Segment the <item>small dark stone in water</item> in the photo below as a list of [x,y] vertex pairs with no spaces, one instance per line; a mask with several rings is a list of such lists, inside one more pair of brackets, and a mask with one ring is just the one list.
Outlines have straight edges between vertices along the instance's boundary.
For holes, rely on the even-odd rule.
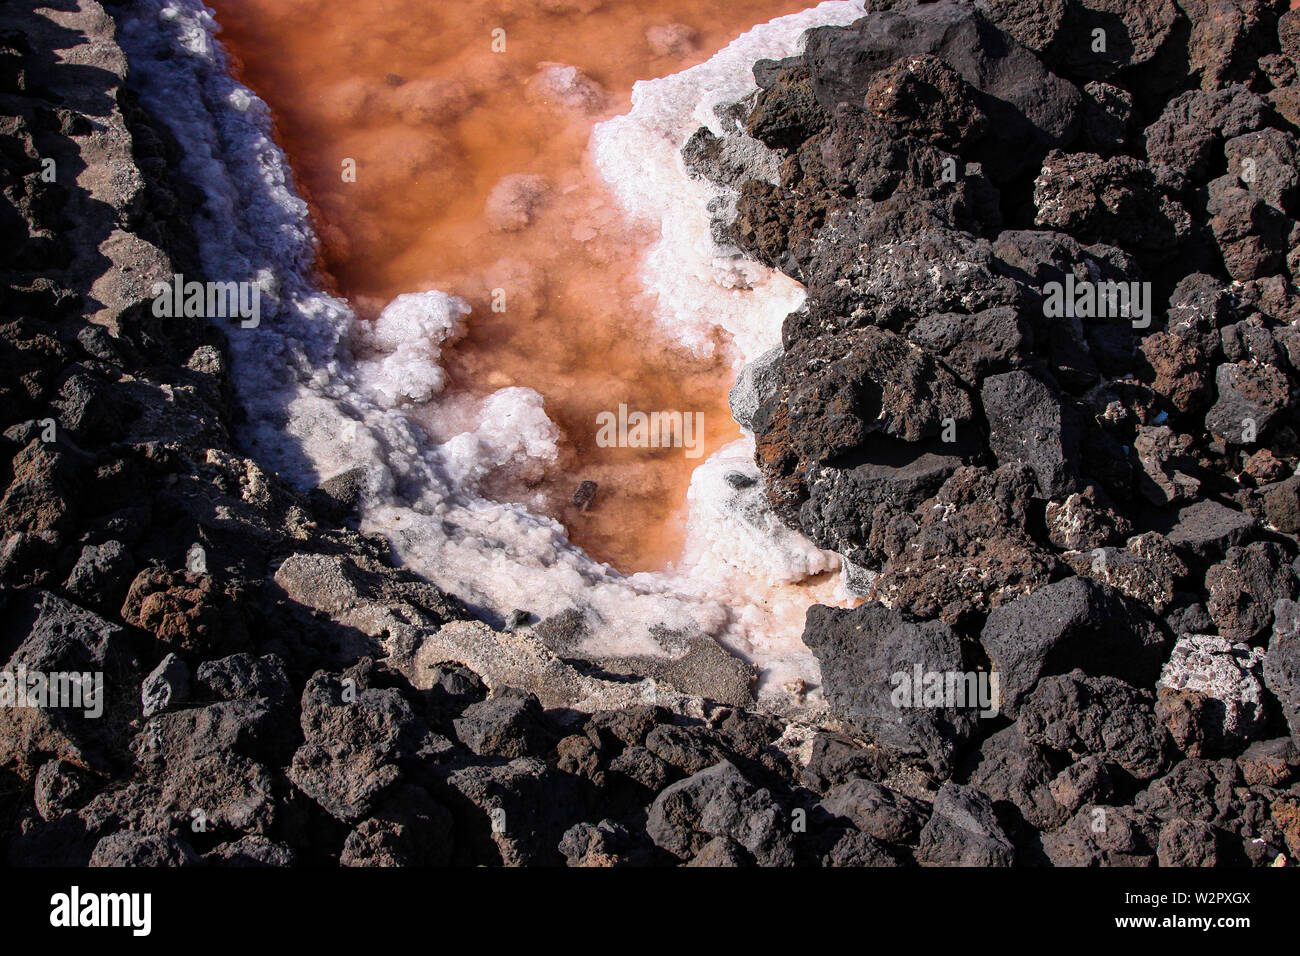
[[735,489],[742,489],[751,487],[757,483],[757,478],[735,471],[725,474],[725,479],[730,486]]
[[598,486],[596,482],[589,480],[584,480],[579,485],[572,497],[572,504],[581,510],[586,511],[593,501],[597,491]]

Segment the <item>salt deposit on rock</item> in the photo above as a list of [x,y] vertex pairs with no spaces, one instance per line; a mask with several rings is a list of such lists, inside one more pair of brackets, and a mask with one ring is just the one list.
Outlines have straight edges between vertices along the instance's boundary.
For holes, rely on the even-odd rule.
[[727,128],[714,108],[739,102],[757,89],[751,69],[757,60],[789,57],[801,47],[804,31],[817,26],[850,23],[864,11],[860,0],[832,0],[806,11],[756,26],[703,64],[661,79],[636,83],[632,93],[633,111],[600,124],[592,136],[594,162],[629,215],[660,224],[663,235],[646,257],[642,272],[647,289],[660,297],[656,315],[664,328],[684,345],[708,356],[716,349],[715,329],[720,327],[732,336],[743,360],[748,360],[779,344],[782,319],[801,305],[805,294],[796,281],[718,246],[711,234],[708,206],[723,194],[719,187],[687,176],[680,150],[701,125],[721,135]]
[[445,388],[445,375],[439,364],[441,347],[463,335],[469,308],[463,301],[437,291],[402,295],[395,299],[370,323],[358,323],[354,326],[356,343],[364,350],[357,363],[357,371],[363,385],[379,404],[391,408],[404,400],[418,403],[426,402]]
[[1225,740],[1234,742],[1251,739],[1265,722],[1262,674],[1265,651],[1213,635],[1186,634],[1179,638],[1157,684],[1158,688],[1199,692],[1217,702],[1221,708],[1221,732]]

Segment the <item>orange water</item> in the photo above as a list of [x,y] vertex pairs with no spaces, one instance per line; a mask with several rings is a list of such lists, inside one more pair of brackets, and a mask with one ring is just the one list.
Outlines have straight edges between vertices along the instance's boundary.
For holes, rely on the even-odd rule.
[[[397,294],[433,288],[464,297],[473,308],[467,336],[443,355],[450,379],[446,399],[481,396],[508,385],[530,386],[544,397],[547,414],[563,431],[562,461],[540,481],[499,476],[487,489],[498,498],[537,504],[565,525],[573,541],[624,571],[663,569],[681,553],[686,488],[696,464],[682,449],[598,448],[596,416],[625,404],[632,410],[702,412],[704,456],[739,436],[725,400],[734,372],[723,358],[704,360],[675,348],[654,328],[636,269],[652,235],[625,220],[585,157],[593,123],[628,110],[631,84],[696,65],[753,25],[809,6],[796,0],[733,0],[715,5],[683,0],[211,0],[241,79],[267,101],[322,239],[321,272],[363,317],[371,317]],[[546,194],[532,207],[488,205],[503,177],[541,176]],[[587,79],[574,84],[547,85],[545,63],[576,67]],[[570,502],[582,480],[598,482],[597,498],[584,512]]]

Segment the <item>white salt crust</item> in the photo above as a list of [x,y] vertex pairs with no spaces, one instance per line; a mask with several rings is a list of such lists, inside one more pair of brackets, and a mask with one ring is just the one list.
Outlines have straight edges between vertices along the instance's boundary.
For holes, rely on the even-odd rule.
[[[760,696],[775,703],[787,681],[819,682],[816,661],[799,640],[809,594],[826,603],[843,603],[838,556],[819,550],[761,509],[758,485],[737,489],[727,474],[756,475],[751,437],[724,448],[697,469],[690,486],[687,554],[673,572],[623,575],[570,544],[561,525],[520,505],[483,500],[475,489],[497,469],[524,476],[556,460],[559,433],[535,390],[504,388],[469,408],[442,402],[441,350],[461,335],[471,318],[463,301],[431,289],[398,296],[371,325],[358,321],[346,303],[322,291],[314,275],[316,240],[284,155],[271,138],[271,112],[257,96],[231,78],[212,12],[195,0],[145,0],[121,19],[119,37],[145,105],[168,126],[185,151],[180,173],[204,188],[205,204],[194,225],[205,270],[212,279],[260,282],[264,315],[258,329],[229,328],[233,381],[248,418],[239,435],[249,454],[304,491],[346,471],[362,473],[361,529],[388,537],[398,560],[497,623],[519,605],[541,617],[581,607],[593,626],[587,650],[616,655],[665,653],[650,629],[700,630],[756,663],[761,671]],[[659,295],[658,321],[680,341],[707,353],[714,324],[735,336],[739,363],[778,343],[781,320],[804,296],[797,283],[753,263],[727,264],[708,236],[708,188],[685,175],[678,150],[698,125],[718,126],[711,107],[751,93],[753,61],[792,55],[808,27],[851,21],[861,14],[860,2],[831,2],[753,29],[708,62],[678,75],[636,85],[632,114],[599,125],[593,138],[594,157],[629,214],[661,223],[663,236],[645,263],[646,286]],[[457,424],[436,441],[409,416],[418,410],[424,419]],[[812,574],[826,576],[795,589]]]

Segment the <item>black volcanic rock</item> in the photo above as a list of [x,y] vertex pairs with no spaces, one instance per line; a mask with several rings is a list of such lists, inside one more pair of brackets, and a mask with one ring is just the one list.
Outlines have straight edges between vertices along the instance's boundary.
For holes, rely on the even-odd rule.
[[1110,675],[1130,680],[1142,687],[1154,684],[1169,644],[1152,615],[1140,604],[1108,586],[1086,578],[1072,577],[1046,586],[991,612],[980,638],[1002,680],[1003,708],[1012,715],[1043,676],[1065,673],[1077,667],[1092,675]]
[[978,12],[963,4],[945,0],[871,14],[847,28],[819,28],[809,32],[803,60],[811,71],[813,91],[821,108],[832,113],[839,103],[860,104],[868,92],[873,76],[901,58],[932,55],[952,67],[977,93],[972,100],[988,118],[991,141],[984,156],[1011,171],[1034,159],[1034,152],[1070,141],[1078,130],[1081,96],[1075,85],[1048,72],[1032,53],[991,26]]
[[1278,601],[1274,606],[1274,623],[1264,663],[1264,679],[1269,689],[1279,702],[1285,719],[1294,739],[1300,743],[1300,606],[1288,599]]
[[921,834],[916,854],[919,863],[931,865],[956,865],[978,867],[1011,866],[1015,861],[1015,852],[1011,841],[997,818],[992,802],[985,794],[974,788],[946,782],[936,796],[931,817]]
[[852,779],[832,788],[819,804],[829,815],[847,819],[860,831],[888,844],[914,844],[930,816],[929,806],[871,781],[860,779]]
[[821,662],[825,693],[833,711],[841,720],[882,747],[903,755],[922,758],[941,771],[948,769],[955,754],[974,734],[978,718],[976,710],[960,707],[897,706],[892,700],[901,673],[910,682],[915,671],[944,673],[967,671],[960,642],[950,628],[939,622],[909,623],[898,613],[876,602],[848,611],[815,606],[809,610],[803,639]]
[[1018,726],[1027,741],[1068,754],[1074,759],[1097,757],[1120,767],[1138,779],[1148,779],[1158,774],[1166,765],[1165,731],[1155,716],[1153,695],[1112,677],[1088,677],[1078,669],[1068,674],[1044,678],[1020,704]]
[[1081,437],[1076,412],[1058,397],[1049,386],[1029,372],[1017,371],[989,377],[983,384],[981,398],[990,422],[990,445],[1000,463],[1020,462],[1028,465],[1036,475],[1039,491],[1044,498],[1060,499],[1074,491],[1078,483],[1077,466]]
[[746,849],[761,866],[788,866],[794,862],[793,836],[790,827],[784,824],[783,811],[768,791],[752,783],[730,762],[722,761],[670,786],[660,793],[650,808],[646,825],[647,832],[658,846],[681,859],[697,856],[714,838],[727,837]]

